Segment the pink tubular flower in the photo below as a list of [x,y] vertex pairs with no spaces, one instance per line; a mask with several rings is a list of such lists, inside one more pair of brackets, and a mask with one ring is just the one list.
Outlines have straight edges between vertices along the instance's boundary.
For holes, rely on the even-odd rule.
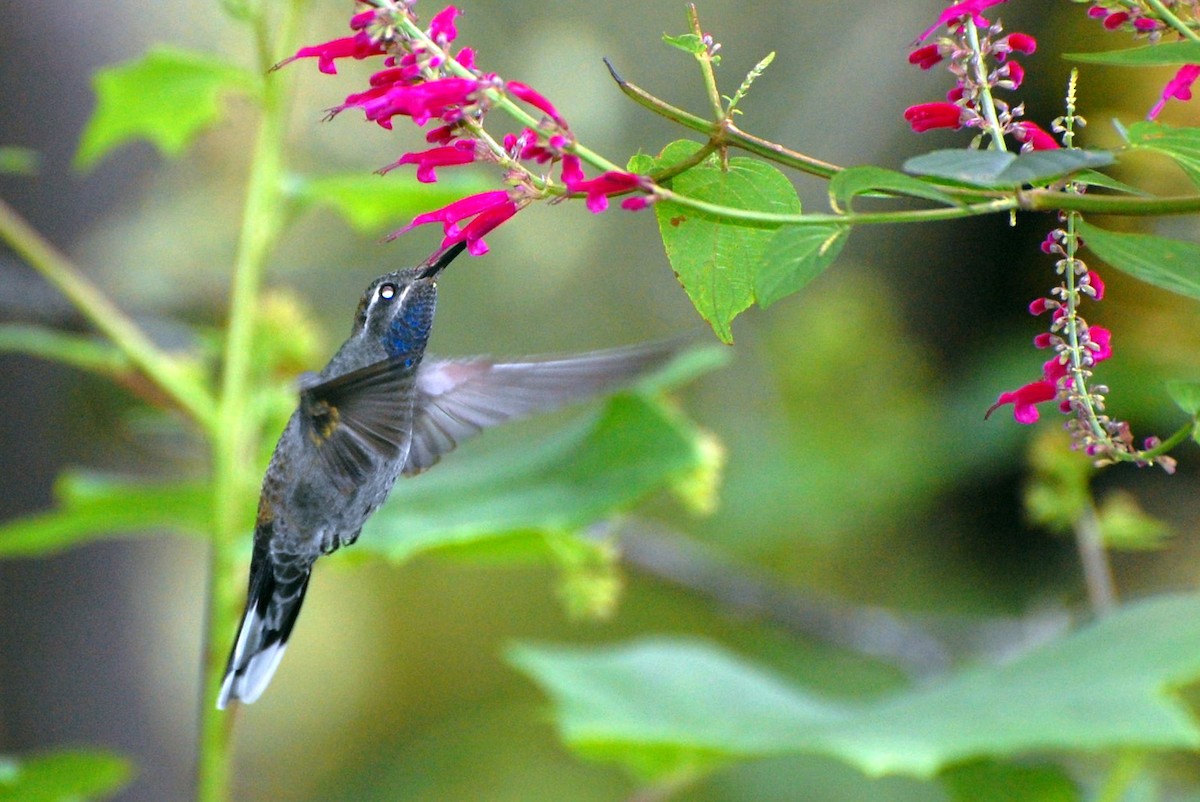
[[541,94],[524,83],[513,81],[508,81],[505,87],[508,92],[519,99],[533,106],[541,111],[562,128],[568,128],[567,124],[552,103]]
[[1037,47],[1037,43],[1033,36],[1019,32],[1015,32],[1006,37],[1006,39],[1009,50],[1023,53],[1027,55],[1034,53]]
[[935,24],[922,33],[917,41],[923,41],[927,38],[940,26],[949,25],[961,17],[970,15],[977,26],[987,26],[988,22],[982,15],[982,10],[1007,0],[966,0],[947,7],[939,16]]
[[428,34],[440,47],[444,48],[456,39],[458,34],[454,21],[461,11],[452,5],[447,7],[430,19]]
[[1113,352],[1111,345],[1111,333],[1108,329],[1098,326],[1092,326],[1088,328],[1088,338],[1091,343],[1097,347],[1091,350],[1091,356],[1094,363],[1103,361],[1111,357]]
[[479,256],[488,252],[488,246],[481,238],[515,215],[521,207],[514,201],[510,199],[484,210],[463,229],[456,224],[451,226],[447,232],[441,245],[443,249],[455,243],[465,241],[469,253],[474,256]]
[[[506,190],[492,190],[463,198],[438,209],[418,215],[407,225],[389,235],[386,239],[391,240],[420,225],[442,222],[444,237],[440,247],[445,248],[458,242],[467,241],[468,252],[476,256],[486,253],[488,248],[481,238],[513,216],[521,208]],[[472,221],[464,227],[459,225],[463,220],[474,217]]]
[[1167,101],[1172,97],[1186,102],[1192,98],[1191,86],[1200,76],[1200,65],[1194,64],[1186,64],[1178,70],[1176,74],[1165,86],[1161,94],[1161,98],[1152,108],[1147,116],[1147,120],[1155,120],[1164,107]]
[[1086,286],[1091,288],[1089,293],[1095,301],[1101,301],[1105,293],[1105,284],[1097,272],[1089,269],[1086,274],[1087,278]]
[[908,59],[909,63],[917,65],[926,71],[944,59],[937,44],[929,44],[913,50],[909,55]]
[[278,63],[273,69],[278,69],[296,60],[304,58],[317,58],[319,70],[326,74],[337,74],[335,60],[341,58],[353,58],[358,60],[385,54],[380,44],[374,41],[364,33],[361,32],[353,36],[334,40],[318,45],[300,48],[294,55]]
[[1109,30],[1114,30],[1118,28],[1129,19],[1130,15],[1125,12],[1115,12],[1107,16],[1102,25]]
[[1047,150],[1060,149],[1060,145],[1054,137],[1035,123],[1024,121],[1013,124],[1013,135],[1026,146],[1022,150]]
[[623,193],[646,187],[647,180],[641,176],[621,171],[608,171],[593,179],[585,179],[579,158],[573,154],[566,154],[563,158],[562,179],[568,190],[574,193],[579,192],[586,194],[586,207],[593,213],[599,213],[607,209],[609,196]]
[[909,123],[914,132],[920,133],[930,130],[944,128],[951,128],[956,129],[962,126],[962,109],[954,103],[946,102],[932,102],[912,106],[905,110],[904,117]]
[[404,153],[399,160],[377,171],[381,175],[386,173],[403,165],[412,164],[418,165],[416,175],[420,183],[433,183],[437,181],[435,168],[441,166],[452,166],[474,162],[477,156],[476,139],[463,139],[446,146],[433,148],[425,151]]
[[381,95],[360,103],[367,119],[378,122],[383,127],[390,127],[390,119],[397,115],[410,116],[416,125],[423,125],[432,117],[448,117],[452,109],[465,107],[475,102],[475,94],[480,88],[479,81],[460,77],[448,77],[412,85],[394,84]]
[[1000,395],[998,399],[985,413],[985,419],[1000,407],[1010,403],[1014,405],[1013,414],[1015,421],[1024,424],[1033,424],[1039,419],[1039,411],[1035,405],[1053,400],[1057,395],[1057,389],[1054,382],[1044,379],[1023,386],[1014,391],[1005,392]]

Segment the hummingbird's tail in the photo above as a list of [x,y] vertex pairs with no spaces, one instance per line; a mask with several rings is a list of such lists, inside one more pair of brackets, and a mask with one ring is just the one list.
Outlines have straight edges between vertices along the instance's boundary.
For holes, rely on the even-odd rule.
[[238,634],[230,655],[217,703],[218,709],[225,709],[232,699],[250,703],[257,700],[269,683],[281,659],[302,604],[309,579],[310,563],[280,564],[265,548],[259,549],[257,543],[251,566],[251,577],[246,607]]

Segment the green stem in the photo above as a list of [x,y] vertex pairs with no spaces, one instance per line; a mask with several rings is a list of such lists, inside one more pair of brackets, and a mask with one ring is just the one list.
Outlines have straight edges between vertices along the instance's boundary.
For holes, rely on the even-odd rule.
[[1096,511],[1089,494],[1089,498],[1080,514],[1072,523],[1076,544],[1084,574],[1085,584],[1092,609],[1098,616],[1104,616],[1116,610],[1118,601],[1110,559],[1104,544]]
[[975,74],[975,82],[979,89],[979,100],[987,130],[992,140],[988,149],[1007,151],[1003,130],[998,120],[994,102],[992,97],[986,68],[977,29],[972,16],[967,15],[965,26],[968,40],[971,50],[970,65]]
[[1130,458],[1151,462],[1158,457],[1168,453],[1183,442],[1190,438],[1196,429],[1196,421],[1192,420],[1177,430],[1169,437],[1153,448],[1138,452]]
[[197,798],[202,802],[222,802],[229,798],[232,750],[231,743],[233,717],[215,709],[215,703],[224,672],[228,646],[234,636],[242,601],[240,546],[250,527],[244,513],[251,508],[255,479],[249,468],[255,464],[261,422],[251,409],[251,357],[262,276],[267,261],[280,232],[285,214],[282,192],[285,113],[284,72],[267,72],[278,56],[268,42],[292,42],[299,1],[284,4],[278,22],[270,26],[260,15],[255,21],[264,78],[262,110],[246,191],[241,234],[235,261],[223,361],[223,374],[213,441],[214,527],[210,563],[207,629],[204,650],[204,680],[201,700]]
[[[705,46],[702,54],[697,54],[696,58],[700,65],[707,96],[713,111],[714,119],[719,120],[725,120],[727,115],[722,102],[716,80],[712,56],[707,46]],[[703,33],[695,4],[688,3],[688,16],[693,35],[703,42]]]
[[11,206],[0,199],[0,236],[21,257],[61,292],[83,316],[176,404],[207,430],[213,431],[216,413],[211,393],[198,376],[181,358],[174,357],[158,348],[133,321],[114,304],[65,256],[28,224]]
[[1152,216],[1200,213],[1200,195],[1174,196],[1155,198],[1145,198],[1072,193],[1039,189],[1020,192],[1019,209],[1026,211],[1073,211],[1085,213],[1136,216]]
[[1148,4],[1156,11],[1162,20],[1166,22],[1184,37],[1193,41],[1200,41],[1200,37],[1159,0],[1147,0]]

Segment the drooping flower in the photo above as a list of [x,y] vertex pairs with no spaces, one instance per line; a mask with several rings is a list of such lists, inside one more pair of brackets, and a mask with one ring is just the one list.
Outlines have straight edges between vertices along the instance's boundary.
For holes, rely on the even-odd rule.
[[997,400],[985,413],[985,419],[1000,407],[1009,404],[1014,404],[1013,414],[1015,421],[1024,424],[1032,424],[1039,420],[1040,415],[1036,405],[1053,400],[1057,395],[1057,388],[1054,382],[1044,379],[1027,384],[1015,390],[1002,393]]
[[914,132],[920,133],[930,130],[945,128],[957,129],[962,126],[962,119],[963,109],[955,103],[947,102],[931,102],[912,106],[905,110],[904,117],[909,123]]
[[1007,0],[966,0],[947,7],[940,15],[937,21],[919,36],[917,42],[924,41],[939,27],[946,25],[950,25],[960,18],[970,16],[976,25],[985,27],[989,24],[982,15],[982,11],[989,7],[1005,2]]
[[326,74],[337,74],[335,59],[352,58],[359,60],[374,56],[384,55],[384,51],[379,43],[374,41],[364,33],[361,32],[350,37],[341,38],[313,46],[300,48],[294,55],[276,64],[274,69],[278,69],[299,59],[308,58],[317,58],[319,71]]
[[379,96],[371,98],[359,104],[368,120],[376,121],[383,127],[388,128],[392,117],[399,115],[411,117],[416,125],[421,126],[434,117],[445,119],[458,116],[450,114],[451,110],[460,112],[476,103],[481,85],[479,80],[457,77],[447,77],[411,85],[394,84]]
[[[620,171],[608,171],[593,179],[586,179],[579,158],[573,154],[568,154],[563,157],[562,180],[569,191],[586,194],[586,207],[593,213],[600,213],[607,209],[609,196],[646,188],[649,180],[639,175]],[[645,208],[636,204],[625,208]]]
[[440,47],[444,48],[455,40],[458,34],[454,21],[461,11],[452,5],[447,7],[430,19],[428,30],[429,37],[437,43]]
[[1147,116],[1147,120],[1155,120],[1164,107],[1167,101],[1172,98],[1188,102],[1192,97],[1191,87],[1200,75],[1200,65],[1194,64],[1186,64],[1178,70],[1175,76],[1169,80],[1162,91],[1160,100],[1152,107]]
[[910,52],[908,59],[909,63],[917,65],[926,71],[944,59],[937,44],[930,44],[918,48]]
[[449,145],[418,152],[405,153],[395,162],[376,171],[382,175],[403,165],[413,164],[417,165],[416,177],[420,183],[433,183],[437,181],[435,169],[441,166],[450,166],[466,164],[475,161],[477,157],[477,142],[473,139],[461,139]]
[[559,126],[564,129],[568,127],[565,121],[551,102],[540,93],[522,82],[508,81],[505,86],[506,90],[514,96],[540,110]]
[[[442,223],[444,236],[440,247],[445,248],[458,242],[467,241],[469,253],[477,256],[486,253],[488,248],[481,238],[513,216],[527,201],[514,200],[508,190],[493,190],[466,197],[435,210],[418,215],[407,225],[389,235],[386,239],[391,240],[418,226],[438,222]],[[460,224],[469,218],[475,218],[464,226]]]

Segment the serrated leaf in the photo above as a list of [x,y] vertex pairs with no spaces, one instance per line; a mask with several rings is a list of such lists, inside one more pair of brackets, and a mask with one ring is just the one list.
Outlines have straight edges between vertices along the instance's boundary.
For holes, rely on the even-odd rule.
[[[206,485],[195,483],[149,484],[81,474],[68,473],[59,477],[54,490],[59,506],[51,511],[12,520],[0,525],[0,558],[41,556],[88,542],[163,529],[186,534],[205,534],[211,531],[211,489]],[[245,520],[252,520],[252,509]]]
[[0,147],[0,174],[32,176],[37,174],[40,166],[40,153],[30,148],[11,146]]
[[83,132],[74,165],[87,170],[110,151],[127,142],[138,139],[149,140],[168,156],[178,155],[202,132],[219,121],[223,113],[222,98],[232,92],[252,94],[258,91],[260,80],[252,73],[211,55],[167,47],[157,47],[138,60],[98,70],[92,80],[98,103]]
[[1004,151],[957,149],[935,151],[908,159],[904,165],[905,171],[918,175],[927,175],[959,181],[986,188],[1005,187],[1044,183],[1082,169],[1103,167],[1113,163],[1114,157],[1110,152],[1076,149],[1043,150],[1020,154]]
[[1075,53],[1063,54],[1064,59],[1088,63],[1132,67],[1147,67],[1181,65],[1192,63],[1200,63],[1200,42],[1181,41],[1177,42],[1159,43],[1154,45],[1121,50],[1090,53]]
[[673,35],[663,34],[662,41],[667,44],[688,53],[695,55],[701,54],[705,52],[706,47],[700,37],[694,34],[688,33],[689,34]]
[[1194,382],[1179,380],[1171,380],[1166,383],[1167,392],[1176,405],[1187,414],[1194,416],[1200,416],[1200,382]]
[[1083,798],[1081,791],[1061,767],[1046,765],[1016,765],[987,760],[980,760],[954,766],[943,772],[940,778],[954,802],[1061,802],[1077,802]]
[[838,256],[849,236],[851,226],[827,225],[785,226],[776,231],[765,249],[758,265],[754,266],[754,293],[759,304],[765,308],[784,297],[798,291],[823,272]]
[[505,555],[546,554],[545,536],[577,531],[598,520],[627,509],[652,493],[687,480],[694,471],[706,468],[699,433],[680,417],[650,399],[634,394],[610,398],[599,415],[530,447],[446,465],[411,480],[398,482],[388,502],[368,523],[354,552],[372,551],[400,561],[430,550],[478,552],[498,546]]
[[622,763],[645,777],[661,779],[681,771],[699,772],[729,761],[798,753],[833,756],[872,776],[903,774],[928,779],[950,766],[974,759],[1002,759],[1050,751],[1084,753],[1126,748],[1149,750],[1200,748],[1200,727],[1174,689],[1200,677],[1200,596],[1164,596],[1128,605],[1113,614],[1008,663],[964,670],[942,682],[855,704],[826,700],[716,646],[692,640],[648,639],[621,646],[588,649],[525,645],[513,649],[508,659],[551,695],[561,736],[580,754]]
[[133,773],[132,764],[127,759],[108,752],[73,750],[22,758],[0,755],[0,802],[78,802],[106,799],[129,783]]
[[1102,229],[1080,220],[1078,229],[1086,247],[1107,264],[1152,285],[1192,298],[1200,299],[1200,244],[1142,234],[1118,233]]
[[956,199],[923,180],[888,169],[865,165],[845,169],[834,175],[830,182],[828,190],[832,206],[836,209],[851,209],[853,197],[870,193],[918,197],[949,205],[959,205]]
[[[696,309],[724,342],[732,342],[731,321],[755,301],[755,272],[767,256],[776,232],[771,229],[739,225],[698,212],[668,200],[653,205],[669,262]],[[713,157],[673,178],[672,189],[681,195],[716,204],[754,211],[780,213],[799,213],[800,205],[795,190],[786,176],[767,163],[744,157],[736,157],[729,160],[727,170]],[[657,168],[676,164],[690,157],[700,147],[696,142],[678,141],[667,146],[656,161]]]
[[422,184],[412,177],[393,174],[385,176],[358,173],[310,178],[292,177],[285,188],[288,194],[301,208],[324,207],[333,210],[357,231],[374,234],[388,227],[396,227],[418,214],[443,206],[466,196],[495,188],[495,183],[484,176],[459,174],[444,177],[435,184]]
[[1126,133],[1127,140],[1132,147],[1157,152],[1167,156],[1176,162],[1194,184],[1200,186],[1200,129],[1189,127],[1180,128],[1149,121],[1142,121],[1130,125]]

